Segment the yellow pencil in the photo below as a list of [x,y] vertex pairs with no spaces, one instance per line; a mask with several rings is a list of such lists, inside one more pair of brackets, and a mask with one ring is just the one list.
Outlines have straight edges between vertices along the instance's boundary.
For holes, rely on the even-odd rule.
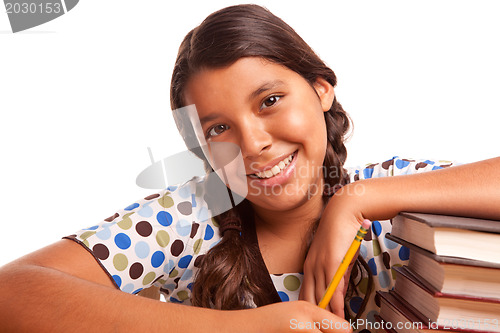
[[325,309],[332,297],[340,281],[344,275],[347,269],[358,249],[367,232],[371,224],[371,220],[365,219],[362,224],[350,247],[347,252],[342,261],[338,269],[328,287],[318,306]]

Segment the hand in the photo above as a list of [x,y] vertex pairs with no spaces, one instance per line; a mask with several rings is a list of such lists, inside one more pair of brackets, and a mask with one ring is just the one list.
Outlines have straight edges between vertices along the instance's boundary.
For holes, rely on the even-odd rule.
[[[356,203],[358,197],[344,193],[341,195],[334,195],[326,207],[322,216],[318,227],[304,264],[304,278],[299,298],[315,304],[319,303],[338,268],[345,254],[356,234],[364,218],[358,211]],[[350,273],[354,263],[355,257],[351,263],[347,271],[336,290],[327,309],[340,317],[344,317],[344,298],[350,276]]]
[[313,304],[303,301],[293,301],[289,302],[276,303],[254,309],[242,310],[235,316],[244,315],[245,317],[240,319],[235,317],[234,311],[230,311],[230,319],[235,323],[245,323],[231,332],[236,332],[245,327],[245,332],[248,332],[247,327],[251,327],[253,331],[261,333],[266,332],[272,333],[277,332],[352,332],[349,322]]

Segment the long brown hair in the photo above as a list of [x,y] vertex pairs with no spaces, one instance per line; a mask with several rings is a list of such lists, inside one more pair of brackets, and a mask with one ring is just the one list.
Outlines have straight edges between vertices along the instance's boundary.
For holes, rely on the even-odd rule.
[[[261,57],[286,67],[299,74],[312,85],[320,77],[325,79],[334,87],[337,82],[335,74],[315,53],[292,28],[265,8],[255,5],[238,5],[225,8],[211,14],[197,27],[188,33],[181,44],[173,72],[171,84],[171,106],[173,110],[185,106],[184,95],[187,82],[197,71],[207,68],[220,68],[228,66],[243,57]],[[258,249],[250,247],[241,235],[243,219],[252,218],[252,211],[248,202],[244,202],[235,208],[216,217],[222,237],[221,241],[204,256],[192,290],[192,305],[222,309],[237,309],[246,307],[253,302],[258,306],[269,304],[271,300],[262,281],[255,277],[266,270],[256,256]],[[343,167],[347,154],[344,141],[351,124],[350,119],[335,97],[331,109],[324,113],[328,141],[324,164],[325,188],[330,189],[347,182],[346,173]],[[326,202],[331,192],[324,196]],[[198,150],[198,156],[206,161]]]

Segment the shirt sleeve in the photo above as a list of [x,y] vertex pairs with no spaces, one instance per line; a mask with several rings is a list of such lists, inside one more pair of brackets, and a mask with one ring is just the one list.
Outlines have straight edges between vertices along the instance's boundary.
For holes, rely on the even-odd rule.
[[375,178],[391,176],[412,174],[435,170],[441,169],[459,164],[459,163],[450,161],[440,160],[418,159],[407,159],[396,156],[383,162],[371,164],[367,164],[363,167],[352,168],[348,168],[349,177],[351,182],[357,181],[363,179]]
[[171,187],[134,202],[97,224],[79,231],[65,238],[73,240],[84,246],[94,257],[119,289],[125,292],[135,294],[153,284],[160,286],[167,285],[166,293],[178,287],[180,279],[189,280],[193,275],[196,258],[204,253],[218,242],[217,224],[214,219],[208,217],[207,208],[202,199],[199,183],[191,181],[177,187]]

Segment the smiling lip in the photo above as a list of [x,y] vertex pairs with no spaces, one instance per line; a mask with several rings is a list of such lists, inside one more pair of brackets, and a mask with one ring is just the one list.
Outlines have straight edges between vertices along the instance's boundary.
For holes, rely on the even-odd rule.
[[[292,161],[278,174],[269,178],[259,178],[252,174],[247,176],[253,184],[260,186],[273,186],[280,185],[288,181],[288,180],[294,172],[298,154],[298,151],[294,151]],[[277,159],[273,161],[266,166],[267,170],[268,170],[273,166],[284,158],[287,156]],[[266,170],[265,168],[260,170]],[[274,162],[275,164],[271,164]]]

